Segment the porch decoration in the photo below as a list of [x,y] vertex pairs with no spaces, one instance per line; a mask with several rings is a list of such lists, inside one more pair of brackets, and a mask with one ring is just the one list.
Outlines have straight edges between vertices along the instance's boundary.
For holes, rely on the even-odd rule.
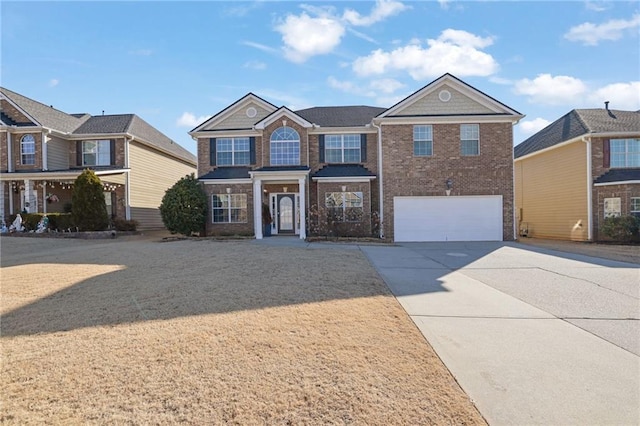
[[46,199],[47,203],[52,204],[50,203],[55,203],[59,202],[59,199],[56,194],[49,193],[46,195]]

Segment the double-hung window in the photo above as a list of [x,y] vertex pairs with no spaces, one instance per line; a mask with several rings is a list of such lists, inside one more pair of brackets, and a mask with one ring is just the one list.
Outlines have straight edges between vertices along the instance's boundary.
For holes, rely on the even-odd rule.
[[429,156],[433,155],[433,131],[431,125],[417,125],[413,127],[414,156]]
[[461,156],[475,156],[479,155],[479,124],[462,124],[460,127],[461,151]]
[[629,168],[640,167],[640,139],[610,139],[610,168]]
[[250,137],[242,137],[240,138],[220,138],[216,139],[216,164],[220,166],[250,165]]
[[22,137],[20,141],[21,159],[21,165],[35,165],[35,139],[32,134],[27,134]]
[[631,205],[630,214],[636,217],[640,218],[640,197],[632,197],[631,200]]
[[214,194],[212,197],[212,223],[247,223],[247,194]]
[[336,221],[343,222],[358,222],[362,221],[363,215],[363,192],[329,192],[325,194],[325,205],[328,211]]
[[82,141],[82,166],[107,166],[111,164],[111,140],[93,140],[91,141]]
[[344,134],[340,135],[324,135],[325,151],[325,161],[328,163],[359,163],[361,160],[361,134]]

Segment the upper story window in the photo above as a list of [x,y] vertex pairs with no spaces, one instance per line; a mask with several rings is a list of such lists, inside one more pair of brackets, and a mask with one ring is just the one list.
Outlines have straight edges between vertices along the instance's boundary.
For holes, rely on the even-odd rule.
[[22,165],[35,165],[35,139],[32,134],[27,134],[22,137],[20,142],[21,162]]
[[270,143],[270,163],[272,166],[283,165],[300,165],[300,139],[299,135],[294,129],[285,126],[275,130],[271,136]]
[[610,168],[625,168],[640,167],[640,139],[610,139]]
[[216,164],[220,166],[249,165],[250,163],[250,137],[242,137],[240,138],[220,138],[216,139]]
[[413,129],[414,152],[414,156],[429,156],[433,155],[433,133],[431,125],[416,125]]
[[111,165],[111,140],[93,140],[91,141],[82,141],[82,166],[106,166]]
[[325,151],[325,161],[328,163],[359,163],[361,160],[361,134],[345,134],[341,135],[324,135]]
[[462,124],[460,127],[461,151],[461,156],[475,156],[479,155],[479,124]]

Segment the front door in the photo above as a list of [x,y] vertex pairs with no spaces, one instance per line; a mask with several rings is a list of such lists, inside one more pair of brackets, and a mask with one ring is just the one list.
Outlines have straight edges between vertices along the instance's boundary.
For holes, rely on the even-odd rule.
[[295,216],[295,198],[294,194],[277,194],[277,225],[278,233],[289,233],[293,234],[295,231],[295,224],[294,220]]

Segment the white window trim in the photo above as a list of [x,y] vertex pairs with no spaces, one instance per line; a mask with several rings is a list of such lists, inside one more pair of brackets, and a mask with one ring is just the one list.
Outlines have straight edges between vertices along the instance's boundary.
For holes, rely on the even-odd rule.
[[[301,142],[300,135],[296,130],[290,127],[289,128],[297,135],[297,139],[281,139],[275,140],[273,137],[279,129],[285,129],[288,127],[284,126],[280,127],[273,132],[269,140],[270,144],[269,146],[270,166],[289,166],[300,165],[301,146]],[[273,143],[290,143],[295,141],[298,145],[298,152],[297,161],[294,163],[281,163],[275,164],[273,161],[274,155]]]
[[[225,138],[220,138],[216,139],[216,165],[223,167],[232,166],[246,166],[251,164],[251,137],[227,137]],[[222,152],[225,153],[231,152],[232,158],[231,164],[220,164],[218,155]],[[246,139],[248,142],[248,150],[244,151],[240,151],[235,149],[235,143],[237,139]],[[231,151],[220,151],[218,148],[218,143],[222,140],[227,139],[231,140]],[[236,153],[245,153],[245,152],[249,154],[248,158],[246,163],[240,164],[236,163]]]
[[[430,125],[414,125],[413,128],[413,156],[416,157],[429,157],[433,156],[433,126],[429,124]],[[415,136],[415,131],[416,127],[430,127],[431,129],[431,139],[416,139]],[[416,154],[416,142],[430,142],[431,146],[431,153],[429,154]]]
[[[331,164],[343,164],[362,163],[362,153],[361,149],[362,147],[360,139],[360,134],[357,134],[358,140],[358,144],[357,148],[346,148],[352,150],[358,150],[358,161],[352,162],[345,162],[345,136],[351,136],[354,134],[326,134],[325,137],[325,145],[324,150],[325,162]],[[327,137],[337,137],[340,136],[340,148],[327,148]],[[339,161],[328,161],[327,150],[336,151],[340,150],[341,160]]]
[[[629,165],[629,154],[637,152],[635,151],[629,151],[629,141],[636,141],[640,139],[636,138],[613,138],[609,140],[610,147],[609,150],[609,162],[610,168],[616,169],[631,168],[635,168],[640,167],[640,165]],[[624,141],[625,147],[624,153],[618,151],[617,154],[624,154],[624,165],[613,165],[613,156],[614,152],[611,146],[612,142],[619,142]]]
[[[239,193],[232,193],[226,194],[219,193],[211,195],[212,219],[212,224],[216,225],[225,224],[248,223],[248,199],[247,194]],[[233,195],[241,195],[245,197],[245,207],[243,208],[232,207],[231,202],[228,202],[228,207],[214,207],[214,197],[230,196],[229,201]],[[244,221],[231,221],[232,216],[231,211],[233,210],[245,210],[246,212]],[[216,222],[214,211],[225,211],[226,220],[221,222]]]
[[[112,165],[111,162],[111,140],[105,139],[101,139],[97,140],[82,140],[82,166],[94,166],[98,167],[103,166],[108,166]],[[96,158],[95,164],[89,164],[85,162],[85,154],[91,154],[85,151],[85,143],[92,142],[97,143],[96,150],[95,154]],[[108,147],[108,160],[106,164],[100,164],[98,160],[100,156],[100,145],[104,145],[105,143]]]
[[[20,157],[21,165],[35,165],[36,161],[36,146],[35,137],[30,134],[26,134],[21,137],[20,142]],[[24,149],[26,145],[33,145],[33,152],[25,153],[25,149]],[[32,162],[25,162],[25,156],[28,156],[33,159]],[[25,141],[25,138],[30,138],[30,141]]]
[[[463,157],[475,157],[480,155],[481,154],[480,149],[480,133],[479,124],[473,123],[468,123],[464,124],[460,124],[460,155]],[[463,139],[463,131],[462,133],[463,126],[476,126],[478,130],[478,135],[477,139]],[[464,142],[465,141],[475,141],[477,144],[477,154],[464,154],[462,151],[462,142]]]
[[[325,209],[336,209],[341,208],[342,212],[342,222],[349,223],[359,223],[363,221],[364,215],[364,193],[361,191],[333,191],[329,192],[325,192]],[[348,208],[358,208],[362,210],[362,216],[361,220],[355,221],[346,220],[347,218],[346,212]],[[342,206],[327,206],[327,200],[328,194],[341,194],[342,200]],[[351,193],[359,194],[360,206],[347,206],[346,199],[346,194]]]

